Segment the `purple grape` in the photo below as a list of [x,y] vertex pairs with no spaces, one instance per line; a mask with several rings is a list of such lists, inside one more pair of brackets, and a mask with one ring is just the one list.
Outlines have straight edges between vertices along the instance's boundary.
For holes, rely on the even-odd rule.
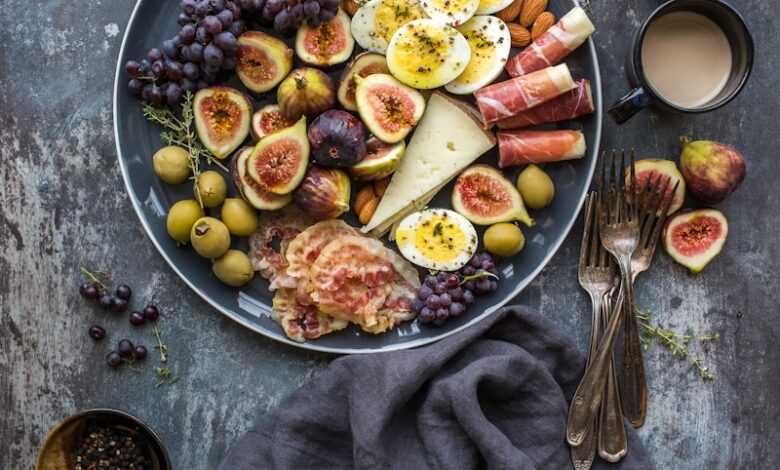
[[251,9],[253,9],[258,12],[262,11],[266,2],[266,0],[251,0],[251,5],[252,3]]
[[202,0],[196,4],[195,9],[195,14],[201,17],[206,16],[204,15],[208,14],[209,9],[209,5],[207,1],[206,0]]
[[120,356],[125,357],[131,357],[133,352],[134,347],[132,342],[127,339],[121,339],[118,344],[117,350]]
[[465,290],[463,294],[463,302],[467,305],[471,305],[474,301],[474,295],[472,291],[470,290]]
[[199,26],[196,30],[196,41],[201,44],[205,46],[207,44],[211,41],[211,36],[207,29],[203,26]]
[[188,62],[183,65],[182,70],[182,74],[187,78],[191,80],[196,80],[199,76],[199,68],[194,62]]
[[203,57],[206,64],[217,68],[221,65],[224,58],[224,53],[217,46],[212,43],[206,46],[203,53]]
[[148,102],[149,103],[152,101],[151,96],[151,91],[153,87],[153,84],[145,84],[142,90],[141,97],[144,102]]
[[497,289],[498,285],[497,281],[494,279],[490,279],[490,286],[489,291],[494,291]]
[[266,0],[265,4],[263,8],[262,16],[269,21],[275,20],[275,16],[281,12],[284,6],[285,2],[284,0]]
[[89,336],[95,341],[99,341],[105,338],[106,334],[106,330],[102,327],[98,325],[92,325],[88,331]]
[[128,89],[131,94],[136,97],[141,97],[144,85],[142,81],[134,78],[128,82]]
[[491,260],[483,260],[481,264],[481,268],[485,271],[490,271],[494,269],[495,265],[493,261]]
[[194,92],[197,90],[195,82],[185,77],[180,81],[180,85],[182,89],[183,92]]
[[216,15],[217,19],[222,23],[222,29],[228,28],[232,24],[234,17],[232,12],[226,9],[220,12]]
[[162,59],[162,52],[157,48],[153,48],[148,51],[147,55],[147,59],[151,62],[153,63]]
[[140,312],[135,311],[130,314],[129,318],[129,322],[134,326],[140,326],[144,324],[145,323],[145,319],[142,313]]
[[304,18],[304,8],[302,3],[299,3],[290,9],[290,13],[293,18],[295,22],[299,24]]
[[191,23],[191,19],[190,16],[184,13],[180,13],[178,16],[177,20],[177,24],[181,25],[179,26],[184,26]]
[[158,78],[162,77],[165,71],[165,67],[164,63],[160,60],[156,60],[152,65],[151,71],[154,76]]
[[475,289],[475,281],[471,280],[469,281],[468,281],[463,284],[463,288],[469,291],[474,291]]
[[273,22],[273,26],[276,31],[281,32],[286,32],[290,28],[293,18],[289,10],[283,10],[275,16]]
[[131,60],[125,64],[125,69],[128,75],[132,77],[138,77],[141,73],[141,67],[139,63],[135,61]]
[[338,0],[320,0],[321,7],[325,10],[329,10],[335,13],[339,6],[340,1]]
[[461,273],[465,276],[470,276],[474,274],[475,274],[476,270],[471,266],[467,265],[468,266],[464,266],[461,270]]
[[438,326],[440,326],[444,324],[449,317],[449,310],[444,308],[440,308],[436,310],[436,311],[434,323]]
[[233,22],[229,28],[229,32],[233,34],[236,38],[242,34],[246,31],[246,26],[244,21],[242,20],[238,20]]
[[196,30],[195,25],[189,24],[182,27],[178,34],[178,36],[184,44],[191,44],[195,40],[196,36]]
[[148,352],[146,347],[142,345],[136,345],[133,352],[133,357],[137,360],[144,360],[147,356]]
[[459,286],[449,290],[448,293],[452,300],[458,302],[456,301],[461,301],[463,298],[464,290]]
[[172,39],[170,39],[163,41],[162,46],[162,50],[165,56],[171,59],[177,59],[178,51],[176,45]]
[[476,269],[481,267],[481,258],[479,254],[475,254],[470,260],[468,265]]
[[435,311],[430,309],[427,307],[423,307],[420,312],[418,317],[421,323],[426,324],[432,322],[435,318]]
[[320,17],[321,21],[326,23],[332,20],[336,15],[335,11],[329,10],[321,10],[319,17]]
[[432,288],[436,285],[438,281],[437,282],[436,276],[430,275],[429,275],[425,277],[424,283],[430,287]]
[[180,5],[182,10],[187,14],[191,16],[194,12],[195,14],[196,1],[194,0],[182,0]]
[[182,95],[182,90],[180,86],[176,83],[171,83],[166,92],[166,101],[169,106],[176,106],[180,103]]
[[418,298],[424,301],[433,294],[433,290],[427,285],[422,285],[418,290],[417,294]]
[[253,0],[238,0],[238,3],[241,9],[246,10],[252,10],[253,8]]
[[237,50],[238,46],[236,36],[230,32],[226,31],[217,35],[214,39],[214,44],[225,52]]
[[225,6],[226,9],[232,13],[234,19],[240,17],[241,13],[241,8],[239,4],[234,1],[228,1]]
[[204,18],[201,22],[201,26],[205,28],[211,35],[215,35],[220,33],[223,28],[222,22],[216,16],[210,15]]
[[205,80],[201,79],[196,82],[196,89],[199,90],[203,89],[208,87],[209,85]]
[[441,305],[440,300],[438,295],[433,294],[428,297],[425,301],[426,306],[432,309],[436,309],[440,307]]
[[450,314],[453,318],[457,318],[458,317],[464,313],[466,309],[464,304],[457,302],[455,302],[451,304],[449,308]]
[[140,70],[141,74],[147,74],[151,72],[151,65],[149,61],[145,59],[144,59],[140,61]]
[[483,294],[489,292],[491,284],[490,283],[490,279],[484,277],[476,281],[475,289],[475,293],[479,294]]
[[151,321],[155,321],[159,318],[160,314],[159,308],[152,304],[146,306],[142,312],[146,320]]
[[458,275],[454,274],[449,274],[446,278],[445,282],[447,287],[449,288],[453,288],[457,287],[460,283],[460,279]]
[[162,104],[163,100],[163,96],[160,87],[153,83],[150,93],[150,100],[153,105],[158,106]]
[[208,0],[208,3],[210,8],[212,12],[218,12],[224,9],[225,7],[225,2],[222,0]]
[[317,18],[320,11],[320,5],[317,1],[313,0],[307,0],[304,4],[304,13],[306,17],[312,19]]
[[446,292],[447,291],[447,287],[445,283],[440,281],[439,280],[433,290],[437,294],[442,294]]
[[231,71],[235,69],[237,64],[237,61],[235,57],[225,57],[222,62],[221,69],[224,70]]
[[451,296],[446,292],[439,295],[439,302],[442,307],[449,307],[452,303]]
[[416,313],[419,313],[424,306],[425,305],[423,301],[418,298],[414,298],[411,303],[411,310]]
[[186,59],[195,63],[199,63],[202,61],[204,48],[202,44],[196,42],[189,46],[189,57]]
[[175,82],[179,81],[182,77],[182,71],[181,64],[178,62],[170,61],[165,64],[166,71],[165,69],[166,78],[171,81]]

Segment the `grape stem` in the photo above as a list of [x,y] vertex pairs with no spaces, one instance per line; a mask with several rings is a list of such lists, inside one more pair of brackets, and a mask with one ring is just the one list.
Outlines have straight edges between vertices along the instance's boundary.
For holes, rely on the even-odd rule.
[[480,279],[484,277],[492,277],[499,280],[499,276],[496,275],[487,271],[481,271],[472,275],[464,276],[460,284],[461,286],[467,282],[474,280]]
[[108,290],[105,284],[98,278],[96,274],[93,273],[84,267],[80,267],[80,270],[84,276],[88,278],[92,282],[100,287],[104,291]]

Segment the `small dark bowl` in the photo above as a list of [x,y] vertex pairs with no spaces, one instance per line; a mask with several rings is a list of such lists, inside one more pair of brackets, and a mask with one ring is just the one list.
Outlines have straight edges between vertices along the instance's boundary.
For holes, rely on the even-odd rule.
[[90,425],[95,424],[110,427],[116,427],[128,432],[134,433],[140,445],[145,446],[152,465],[151,470],[171,470],[172,466],[168,454],[159,437],[150,427],[137,418],[123,411],[112,409],[91,409],[83,411],[64,419],[53,426],[44,440],[37,457],[36,470],[69,470],[74,468],[73,460],[76,446],[80,437]]

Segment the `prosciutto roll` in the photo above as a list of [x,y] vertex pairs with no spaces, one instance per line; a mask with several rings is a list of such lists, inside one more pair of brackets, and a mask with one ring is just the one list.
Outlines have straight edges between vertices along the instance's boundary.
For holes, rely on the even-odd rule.
[[507,62],[505,67],[510,76],[517,77],[534,72],[558,63],[579,46],[594,32],[595,28],[582,8],[578,6],[570,11],[531,44]]
[[551,67],[526,75],[488,86],[475,92],[476,101],[486,128],[493,123],[502,119],[514,116],[521,112],[551,100],[562,94],[575,88],[575,84],[565,63],[557,66]]
[[557,122],[575,118],[593,112],[593,96],[590,92],[590,81],[585,79],[575,81],[577,88],[567,92],[558,97],[536,107],[523,111],[516,116],[500,120],[497,124],[500,129],[517,129],[547,122]]
[[499,167],[503,168],[532,163],[543,163],[580,158],[584,156],[586,149],[585,139],[582,132],[571,130],[542,130],[538,131],[530,130],[513,130],[497,132],[499,151]]

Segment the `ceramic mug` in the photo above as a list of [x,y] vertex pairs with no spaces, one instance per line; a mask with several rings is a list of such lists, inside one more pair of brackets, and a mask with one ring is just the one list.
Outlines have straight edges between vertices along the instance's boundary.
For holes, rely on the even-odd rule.
[[[629,81],[633,89],[615,103],[609,110],[609,114],[618,124],[622,124],[645,107],[651,104],[661,109],[681,113],[703,113],[719,108],[734,98],[741,90],[750,76],[753,62],[754,47],[752,37],[743,18],[732,6],[721,0],[671,0],[661,5],[648,17],[635,34],[626,67]],[[649,26],[655,21],[665,15],[674,12],[690,12],[700,14],[708,18],[721,28],[731,47],[732,63],[730,73],[725,85],[719,93],[703,105],[690,108],[681,106],[666,99],[653,89],[645,76],[642,63],[642,45]]]

